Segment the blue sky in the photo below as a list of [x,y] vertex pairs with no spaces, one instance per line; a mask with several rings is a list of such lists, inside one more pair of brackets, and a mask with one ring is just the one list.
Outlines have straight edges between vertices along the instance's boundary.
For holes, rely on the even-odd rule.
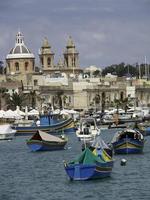
[[68,37],[71,35],[76,45],[76,49],[79,51],[80,61],[80,67],[86,67],[91,65],[95,65],[99,67],[104,67],[108,65],[115,64],[122,62],[133,64],[137,62],[144,63],[144,56],[148,57],[146,62],[150,62],[150,0],[7,0],[3,1],[0,1],[0,59],[4,60],[7,54],[14,45],[15,41],[15,36],[19,28],[24,35],[26,45],[36,57],[36,62],[38,65],[38,51],[41,46],[43,38],[47,37],[54,53],[55,53],[55,65],[58,61],[58,59],[62,54],[67,42]]

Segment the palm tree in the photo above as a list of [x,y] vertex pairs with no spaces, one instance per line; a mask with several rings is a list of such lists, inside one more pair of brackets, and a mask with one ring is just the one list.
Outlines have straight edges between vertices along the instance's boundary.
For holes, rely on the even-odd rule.
[[129,102],[129,98],[127,97],[123,99],[122,100],[122,106],[125,111],[126,113],[127,111]]
[[102,99],[101,105],[102,109],[102,113],[104,113],[105,109],[105,102],[106,98],[105,100],[106,96],[105,92],[102,92],[102,97],[101,95]]
[[67,101],[68,99],[67,95],[63,95],[63,105],[66,106],[67,105]]
[[118,112],[119,108],[122,104],[121,100],[119,99],[115,99],[114,102],[115,106],[117,110],[117,114]]
[[62,101],[62,96],[64,93],[64,91],[57,91],[57,96],[56,94],[58,101],[59,107],[61,110],[63,106]]
[[98,107],[98,106],[100,103],[100,95],[98,94],[96,94],[93,100],[94,100],[96,107],[96,111]]
[[9,107],[14,110],[16,107],[17,106],[19,106],[21,108],[22,107],[25,100],[25,95],[22,93],[13,92],[13,94],[9,97],[8,102],[7,102]]
[[120,107],[126,111],[124,112],[127,112],[128,106],[130,102],[130,99],[127,97],[123,99],[115,99],[114,102],[116,109],[117,107],[117,113],[119,108]]
[[37,95],[35,90],[31,90],[33,91],[30,91],[29,96],[29,100],[31,104],[31,107],[34,108],[35,108],[36,103],[36,99]]

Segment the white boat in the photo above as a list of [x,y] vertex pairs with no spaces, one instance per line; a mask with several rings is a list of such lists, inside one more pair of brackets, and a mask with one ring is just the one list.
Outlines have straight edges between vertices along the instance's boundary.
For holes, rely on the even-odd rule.
[[77,127],[76,136],[77,136],[79,140],[84,141],[89,141],[94,139],[96,135],[99,135],[100,134],[100,130],[97,126],[95,119],[91,117],[87,118],[85,118],[81,119],[80,123],[78,129]]
[[3,124],[1,125],[0,126],[0,140],[9,140],[13,139],[14,136],[16,132],[17,131],[12,129],[10,124]]

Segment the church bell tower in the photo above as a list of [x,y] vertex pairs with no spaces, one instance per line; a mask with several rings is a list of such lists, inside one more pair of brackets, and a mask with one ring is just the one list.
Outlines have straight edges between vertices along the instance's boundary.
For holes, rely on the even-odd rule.
[[50,46],[47,38],[44,38],[42,46],[40,49],[39,54],[40,61],[42,69],[44,72],[48,72],[52,70],[54,70],[54,54],[51,50],[51,46]]

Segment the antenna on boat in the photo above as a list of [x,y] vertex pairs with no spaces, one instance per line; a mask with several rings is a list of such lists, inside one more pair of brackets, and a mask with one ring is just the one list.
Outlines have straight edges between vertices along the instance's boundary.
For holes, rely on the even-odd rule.
[[[83,142],[84,140],[84,149],[86,149],[86,145],[85,136],[82,138],[84,138]],[[84,132],[83,130],[83,134],[84,136]]]

